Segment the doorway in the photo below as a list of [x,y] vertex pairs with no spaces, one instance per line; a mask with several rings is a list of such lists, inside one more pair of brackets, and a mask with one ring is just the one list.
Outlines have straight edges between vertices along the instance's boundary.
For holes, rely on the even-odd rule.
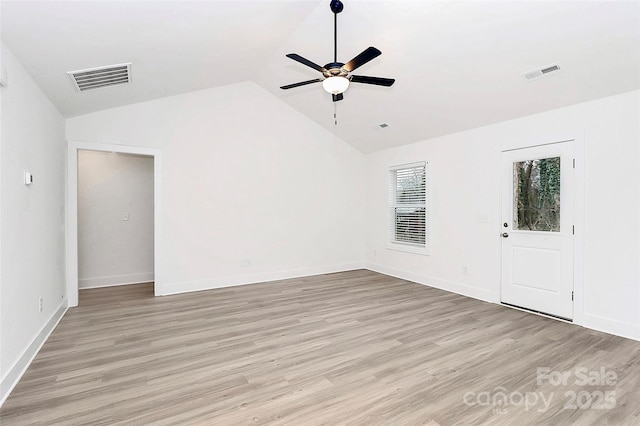
[[513,150],[502,152],[502,262],[501,303],[573,321],[574,311],[574,215],[575,183],[574,140]]
[[78,155],[78,268],[79,288],[84,289],[153,282],[153,157],[134,154],[126,154],[98,151],[79,150]]
[[[160,228],[160,218],[159,214],[161,202],[160,180],[161,170],[160,151],[156,149],[135,147],[119,145],[79,142],[70,141],[68,145],[67,160],[68,167],[67,182],[67,222],[66,226],[67,240],[67,295],[69,307],[77,306],[79,285],[78,238],[78,158],[80,151],[92,151],[106,153],[146,156],[153,159],[153,259],[154,293],[158,295],[158,284],[161,280],[158,260],[161,244],[159,232]],[[123,211],[119,220],[123,220],[127,212]]]

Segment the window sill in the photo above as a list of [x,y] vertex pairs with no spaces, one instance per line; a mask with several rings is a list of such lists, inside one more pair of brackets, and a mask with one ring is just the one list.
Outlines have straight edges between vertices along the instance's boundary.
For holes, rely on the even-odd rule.
[[426,256],[430,255],[429,249],[425,247],[414,246],[402,244],[392,243],[388,243],[387,248],[389,250],[404,252]]

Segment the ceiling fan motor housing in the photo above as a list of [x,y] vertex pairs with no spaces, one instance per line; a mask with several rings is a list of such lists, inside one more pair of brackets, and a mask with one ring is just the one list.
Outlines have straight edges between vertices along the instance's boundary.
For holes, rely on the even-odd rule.
[[326,78],[338,76],[346,77],[348,75],[348,71],[343,68],[342,67],[346,64],[338,62],[333,63],[325,64],[323,74]]

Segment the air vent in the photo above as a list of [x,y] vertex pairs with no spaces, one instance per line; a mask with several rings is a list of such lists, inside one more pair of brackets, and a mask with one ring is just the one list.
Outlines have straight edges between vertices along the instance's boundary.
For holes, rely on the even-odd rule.
[[524,77],[528,80],[532,80],[554,73],[559,72],[561,68],[558,64],[553,64],[523,73]]
[[131,67],[131,63],[120,64],[93,68],[68,72],[77,90],[81,92],[87,91],[93,89],[128,83],[131,81],[130,73]]
[[547,74],[551,72],[557,71],[561,70],[560,69],[558,65],[553,65],[546,68],[541,69],[541,73],[543,74]]
[[390,126],[386,123],[383,123],[378,126],[381,128],[385,128]]

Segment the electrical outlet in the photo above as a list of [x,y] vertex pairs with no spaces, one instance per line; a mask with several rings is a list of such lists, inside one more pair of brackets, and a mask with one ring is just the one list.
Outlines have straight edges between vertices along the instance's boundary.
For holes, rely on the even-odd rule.
[[462,266],[461,270],[463,275],[468,275],[468,267],[466,266]]
[[248,267],[251,266],[251,260],[249,259],[242,259],[240,262],[240,266],[244,267]]
[[129,219],[129,214],[130,213],[127,212],[123,213],[122,218],[123,221],[128,221]]
[[42,312],[43,310],[43,298],[39,298],[38,308],[38,312]]

